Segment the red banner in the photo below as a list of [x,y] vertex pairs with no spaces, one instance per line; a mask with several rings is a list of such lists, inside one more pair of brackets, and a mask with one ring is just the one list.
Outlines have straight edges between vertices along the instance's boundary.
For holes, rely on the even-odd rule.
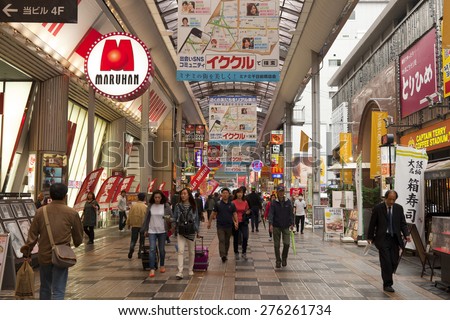
[[110,205],[110,209],[117,209],[118,203],[118,197],[120,194],[122,190],[124,190],[128,193],[132,184],[132,183],[134,180],[135,176],[128,176],[124,178],[123,178],[119,184],[116,190],[115,194],[113,198],[113,202]]
[[208,175],[211,170],[209,170],[211,169],[204,164],[203,164],[199,170],[192,178],[190,182],[192,190],[196,190],[202,182]]
[[[153,187],[156,180],[156,178],[151,181],[149,180],[152,178],[148,178],[148,189],[147,187],[148,193],[151,193]],[[140,183],[139,183],[136,188],[136,191],[134,192],[139,193],[140,191]]]
[[161,183],[161,185],[159,186],[159,190],[161,190],[161,192],[164,188],[166,183],[165,182]]
[[88,174],[83,182],[76,199],[73,208],[76,210],[83,210],[87,197],[88,192],[94,192],[95,189],[99,179],[104,168],[100,168],[93,171]]
[[98,193],[97,200],[99,204],[101,209],[108,209],[109,207],[110,202],[111,202],[119,184],[122,178],[119,176],[111,176],[105,180],[102,185]]
[[152,183],[149,183],[148,189],[148,193],[151,193],[153,189],[153,187],[156,181],[156,178],[155,178],[150,182]]
[[208,182],[206,196],[213,194],[218,187],[219,186],[219,182],[213,179],[209,180]]

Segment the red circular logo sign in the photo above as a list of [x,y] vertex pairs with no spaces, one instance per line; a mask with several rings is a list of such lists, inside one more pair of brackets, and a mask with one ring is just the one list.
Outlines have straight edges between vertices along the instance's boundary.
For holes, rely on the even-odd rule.
[[87,79],[96,92],[104,96],[120,101],[129,101],[138,98],[147,90],[151,83],[154,71],[152,65],[152,61],[150,53],[145,44],[138,38],[133,35],[122,32],[113,32],[100,37],[91,47],[88,52],[86,57],[84,66]]

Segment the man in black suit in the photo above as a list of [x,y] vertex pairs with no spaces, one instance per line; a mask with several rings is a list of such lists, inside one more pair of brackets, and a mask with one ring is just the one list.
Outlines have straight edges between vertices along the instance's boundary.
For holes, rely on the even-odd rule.
[[385,201],[379,204],[374,207],[372,213],[368,231],[368,242],[371,243],[373,242],[379,251],[379,255],[384,291],[391,292],[396,292],[392,287],[393,283],[393,274],[396,269],[399,259],[399,254],[400,248],[404,248],[404,243],[402,239],[402,233],[408,242],[411,241],[406,222],[403,207],[395,202],[398,197],[397,191],[389,190],[385,194]]

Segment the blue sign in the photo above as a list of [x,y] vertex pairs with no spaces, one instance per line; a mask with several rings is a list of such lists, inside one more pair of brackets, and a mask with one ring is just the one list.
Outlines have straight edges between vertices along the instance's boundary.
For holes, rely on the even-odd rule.
[[283,178],[283,174],[272,174],[272,178],[275,179],[282,179]]

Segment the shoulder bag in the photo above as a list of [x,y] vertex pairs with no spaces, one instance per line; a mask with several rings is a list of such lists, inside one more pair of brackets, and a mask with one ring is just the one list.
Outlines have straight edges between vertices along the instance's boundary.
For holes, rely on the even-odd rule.
[[70,246],[65,244],[55,245],[47,213],[47,208],[45,205],[43,211],[46,226],[49,237],[50,243],[52,247],[52,264],[60,268],[67,268],[71,267],[75,265],[77,261],[76,256],[74,252]]

